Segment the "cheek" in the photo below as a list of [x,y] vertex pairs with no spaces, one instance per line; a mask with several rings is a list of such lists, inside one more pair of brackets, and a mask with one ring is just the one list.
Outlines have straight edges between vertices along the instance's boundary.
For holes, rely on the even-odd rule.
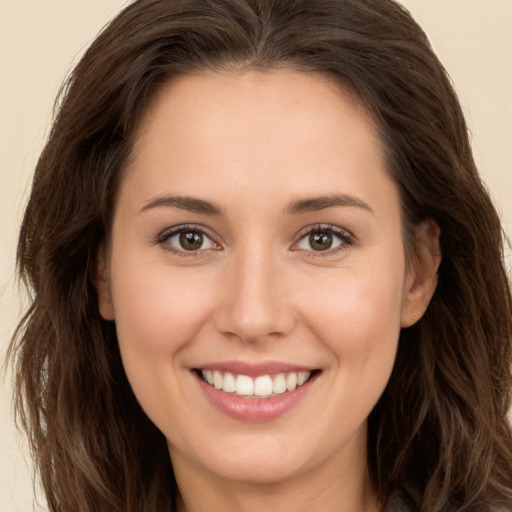
[[[187,346],[211,315],[212,295],[214,288],[208,273],[195,272],[158,265],[141,265],[137,267],[126,262],[122,267],[118,268],[112,279],[113,299],[117,332],[122,354],[127,355],[128,351],[140,354],[143,359],[156,358],[172,355]],[[116,275],[120,276],[119,280],[115,279]]]
[[327,376],[330,381],[331,389],[336,390],[333,395],[333,400],[336,404],[331,410],[331,421],[346,431],[350,431],[365,420],[386,387],[394,365],[400,330],[400,316],[402,300],[402,281],[396,278],[398,274],[365,271],[360,273],[352,272],[339,281],[339,286],[331,290],[329,294],[321,294],[310,302],[316,305],[308,319],[310,325],[331,353],[333,364]]
[[[160,265],[130,265],[130,261],[123,261],[112,275],[112,285],[116,330],[124,369],[134,393],[145,412],[158,427],[170,435],[176,436],[174,424],[169,418],[185,417],[189,414],[188,405],[179,398],[186,392],[183,377],[186,355],[200,331],[211,316],[212,292],[215,288],[206,275],[193,277],[185,272]],[[172,414],[161,413],[172,410]]]
[[367,271],[349,271],[329,279],[329,285],[323,286],[317,282],[315,288],[311,287],[309,291],[303,291],[302,295],[308,298],[309,308],[308,321],[316,324],[316,329],[321,331],[329,339],[336,339],[339,345],[348,347],[352,344],[350,340],[358,339],[359,343],[353,348],[357,350],[363,350],[374,345],[383,337],[399,333],[402,304],[402,280],[396,278],[397,274],[390,274]]
[[329,350],[335,363],[332,375],[333,387],[353,395],[356,401],[354,408],[365,407],[371,409],[383,390],[389,378],[394,364],[399,336],[404,282],[404,266],[398,257],[396,262],[391,260],[387,264],[381,261],[381,265],[366,265],[355,268],[337,270],[337,276],[332,276],[323,283],[316,282],[316,287],[309,286],[309,292],[304,291],[304,296],[308,296],[307,316],[304,321]]

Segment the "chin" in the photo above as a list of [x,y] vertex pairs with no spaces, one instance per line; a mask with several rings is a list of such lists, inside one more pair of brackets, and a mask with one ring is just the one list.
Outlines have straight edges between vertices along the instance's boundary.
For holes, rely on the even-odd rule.
[[[213,450],[203,447],[194,454],[189,454],[186,458],[194,460],[197,466],[201,466],[203,471],[220,479],[244,484],[265,485],[279,484],[308,471],[308,461],[304,456],[304,444],[297,441],[293,443],[293,448],[282,443],[275,434],[254,436],[233,443],[218,441]],[[177,456],[176,451],[171,450],[171,459]]]
[[286,482],[306,470],[301,464],[291,460],[276,460],[275,457],[261,457],[247,456],[242,459],[238,458],[232,461],[228,459],[218,468],[217,474],[224,479],[238,482],[242,484],[259,485],[274,485]]

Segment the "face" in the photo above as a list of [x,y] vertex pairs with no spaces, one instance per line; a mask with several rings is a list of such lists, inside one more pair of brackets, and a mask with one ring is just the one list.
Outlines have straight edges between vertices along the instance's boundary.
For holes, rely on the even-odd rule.
[[100,257],[98,287],[102,317],[115,320],[123,363],[131,386],[145,412],[167,438],[175,472],[194,471],[220,479],[250,482],[280,482],[303,474],[332,474],[328,469],[365,467],[366,420],[386,385],[394,363],[400,329],[422,313],[433,290],[422,284],[421,273],[405,264],[398,190],[385,168],[383,152],[371,119],[355,99],[321,76],[288,71],[235,74],[207,73],[179,78],[165,88],[141,124],[133,160],[120,186],[110,241]]

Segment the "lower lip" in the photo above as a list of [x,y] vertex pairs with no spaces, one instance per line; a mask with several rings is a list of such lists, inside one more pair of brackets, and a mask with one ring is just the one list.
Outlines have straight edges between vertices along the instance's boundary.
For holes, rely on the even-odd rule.
[[266,422],[277,418],[288,412],[303,400],[317,376],[313,375],[306,383],[298,387],[294,390],[285,392],[281,394],[267,398],[249,398],[239,396],[219,390],[205,382],[196,373],[196,377],[203,391],[216,408],[225,414],[235,419],[250,422]]

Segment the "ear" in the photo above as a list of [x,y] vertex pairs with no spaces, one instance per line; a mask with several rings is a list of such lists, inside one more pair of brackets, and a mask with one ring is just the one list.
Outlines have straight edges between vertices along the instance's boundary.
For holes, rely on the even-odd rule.
[[104,245],[101,245],[98,250],[94,266],[92,270],[92,280],[97,292],[98,296],[99,313],[104,320],[111,321],[115,319],[114,311],[111,294],[108,270],[106,249]]
[[434,219],[428,218],[416,227],[414,241],[414,253],[406,279],[402,308],[401,323],[402,328],[410,327],[418,321],[424,314],[436,289],[438,280],[438,270],[441,262],[440,229]]

